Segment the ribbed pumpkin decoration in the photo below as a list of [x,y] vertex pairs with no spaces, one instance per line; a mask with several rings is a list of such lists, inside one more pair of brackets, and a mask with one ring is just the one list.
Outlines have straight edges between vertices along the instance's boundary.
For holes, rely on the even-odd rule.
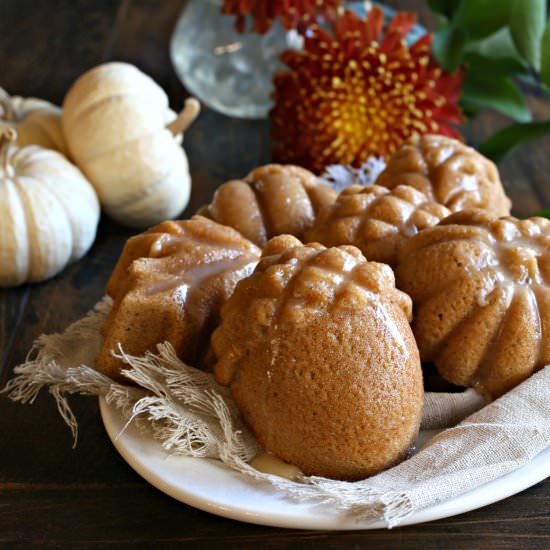
[[55,105],[44,100],[32,97],[28,98],[17,96],[10,96],[4,89],[0,88],[0,133],[7,128],[14,128],[17,132],[17,142],[18,146],[36,145],[55,150],[67,156],[68,152],[61,126],[61,109]]
[[187,100],[184,110],[177,116],[169,109],[167,95],[152,79],[130,64],[115,62],[98,66],[82,75],[72,86],[64,99],[62,123],[72,157],[94,186],[105,212],[120,223],[134,227],[149,226],[178,215],[188,203],[191,183],[186,155],[178,142],[178,138],[199,113],[199,103],[193,98]]
[[87,252],[94,240],[100,212],[98,200],[93,188],[78,169],[57,152],[37,146],[16,147],[11,143],[17,140],[16,131],[11,127],[0,136],[0,287],[13,286],[26,282],[38,282],[53,276],[63,269],[67,264],[80,258]]

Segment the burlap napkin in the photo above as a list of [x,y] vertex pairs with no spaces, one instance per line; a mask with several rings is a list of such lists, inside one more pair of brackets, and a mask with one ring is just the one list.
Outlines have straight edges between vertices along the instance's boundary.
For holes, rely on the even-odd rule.
[[66,394],[75,393],[104,396],[107,401],[117,406],[129,421],[141,422],[166,450],[186,456],[218,458],[231,467],[255,478],[269,480],[277,491],[283,491],[289,498],[331,504],[343,513],[356,515],[360,519],[384,520],[389,527],[396,526],[413,512],[457,496],[520,467],[550,445],[550,365],[501,398],[482,409],[482,400],[471,390],[461,394],[426,394],[422,429],[453,426],[433,437],[417,454],[393,468],[365,480],[353,483],[304,476],[297,482],[262,473],[247,464],[261,449],[243,424],[226,388],[219,387],[210,375],[181,363],[168,344],[159,345],[158,354],[148,354],[143,357],[130,357],[119,351],[129,366],[125,374],[141,388],[118,384],[90,368],[101,345],[100,329],[111,306],[111,299],[105,298],[86,317],[69,327],[63,334],[43,335],[37,340],[25,363],[15,368],[15,376],[4,389],[13,400],[28,403],[34,400],[41,388],[46,386],[57,402],[60,413],[71,428],[76,440],[77,424],[66,399]]

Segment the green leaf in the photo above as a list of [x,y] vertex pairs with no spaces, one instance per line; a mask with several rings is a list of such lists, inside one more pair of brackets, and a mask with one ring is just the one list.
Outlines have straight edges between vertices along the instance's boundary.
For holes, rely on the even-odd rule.
[[504,129],[498,132],[481,145],[479,151],[496,162],[499,162],[508,153],[514,149],[530,141],[550,133],[550,120],[547,121],[515,124]]
[[470,70],[466,74],[462,89],[462,97],[465,102],[483,107],[487,107],[492,108],[510,117],[519,122],[529,122],[531,119],[531,114],[528,106],[523,96],[509,77],[493,75],[487,75]]
[[457,26],[467,31],[469,36],[474,39],[479,39],[491,35],[508,24],[510,9],[510,5],[516,0],[462,0],[459,7],[456,11],[452,22]]
[[[466,59],[477,56],[481,56],[487,60],[493,61],[500,67],[507,68],[509,74],[522,73],[528,72],[528,65],[519,54],[514,44],[512,37],[508,28],[504,28],[483,40],[468,42],[464,49]],[[470,63],[472,68],[476,69],[475,63]],[[484,71],[483,65],[479,67]]]
[[541,42],[541,64],[540,73],[542,82],[548,87],[550,87],[550,19],[549,19],[546,26]]
[[540,47],[541,40],[544,30],[546,15],[546,0],[513,0],[510,9],[510,28],[513,39],[519,53],[533,66],[540,71],[541,56]]
[[535,217],[539,217],[550,218],[550,209],[546,209],[546,210],[541,211],[536,214],[535,213]]
[[427,0],[428,5],[431,10],[446,17],[447,19],[451,19],[460,3],[460,0]]
[[460,106],[463,112],[467,119],[473,118],[475,116],[480,113],[484,108],[478,105],[468,102],[464,97],[460,97]]
[[448,72],[453,72],[458,68],[462,61],[463,52],[466,36],[463,30],[453,26],[450,26],[436,33],[433,45],[433,52],[439,64]]
[[449,26],[449,22],[446,17],[445,17],[441,15],[436,15],[435,20],[436,26],[435,24],[435,29],[436,31],[440,31],[444,30]]
[[526,68],[511,58],[492,58],[476,53],[467,53],[464,57],[464,61],[469,68],[476,72],[488,75],[501,75],[499,76],[513,75],[526,72]]

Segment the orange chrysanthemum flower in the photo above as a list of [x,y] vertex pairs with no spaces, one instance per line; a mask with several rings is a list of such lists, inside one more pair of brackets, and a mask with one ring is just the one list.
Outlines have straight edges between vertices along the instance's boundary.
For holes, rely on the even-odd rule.
[[286,29],[298,29],[302,31],[316,21],[317,17],[321,16],[328,20],[333,19],[338,9],[342,4],[344,0],[224,0],[221,13],[237,16],[236,27],[242,33],[245,29],[245,16],[250,15],[253,20],[254,30],[260,34],[267,33],[275,18],[279,18]]
[[463,75],[462,69],[453,74],[445,73],[431,56],[432,35],[426,34],[410,47],[406,45],[405,38],[416,21],[414,13],[398,13],[391,21],[383,35],[384,14],[375,6],[364,20],[349,10],[333,23],[333,35],[317,26],[310,29],[302,51],[285,51],[280,58],[291,70],[275,74],[274,107],[270,113],[272,120],[272,136],[275,140],[274,155],[278,161],[298,164],[318,172],[329,164],[346,164],[358,167],[370,156],[386,157],[396,150],[401,143],[413,134],[436,133],[457,137],[461,135],[450,125],[460,123],[463,119],[458,103]]

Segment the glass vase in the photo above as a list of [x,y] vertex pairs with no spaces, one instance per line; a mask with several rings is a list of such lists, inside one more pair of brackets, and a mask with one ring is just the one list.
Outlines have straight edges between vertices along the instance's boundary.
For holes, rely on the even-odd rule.
[[[280,53],[287,49],[300,49],[303,44],[303,37],[293,30],[287,31],[277,19],[266,34],[260,35],[250,30],[242,33],[235,30],[235,18],[221,13],[221,0],[188,0],[180,16],[171,39],[171,59],[178,76],[188,91],[209,107],[229,116],[244,118],[266,118],[271,107],[272,78],[275,72],[285,68],[279,58]],[[345,7],[353,9],[361,16],[365,15],[365,1],[346,2]],[[418,39],[426,31],[417,24],[409,36],[410,42]],[[387,22],[395,14],[394,10],[382,4]],[[252,27],[248,20],[247,29]]]

